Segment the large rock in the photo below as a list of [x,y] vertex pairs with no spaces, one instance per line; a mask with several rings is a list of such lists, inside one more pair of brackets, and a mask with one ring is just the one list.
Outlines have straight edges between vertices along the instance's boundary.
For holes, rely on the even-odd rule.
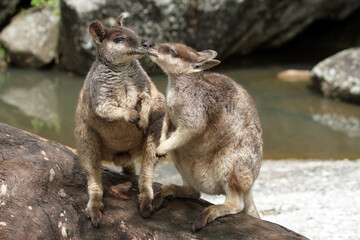
[[125,21],[126,25],[133,28],[138,34],[146,39],[156,42],[173,41],[183,42],[199,50],[210,48],[216,50],[220,55],[221,59],[235,53],[247,54],[259,47],[275,47],[291,39],[315,20],[327,18],[336,19],[343,19],[360,6],[360,1],[346,0],[320,0],[314,1],[304,0],[296,1],[280,0],[276,1],[266,0],[233,0],[219,1],[209,0],[199,1],[187,0],[183,1],[167,0],[138,0],[128,1],[106,0],[61,0],[61,6],[62,18],[60,39],[61,65],[67,70],[79,73],[86,73],[94,58],[95,48],[88,31],[88,26],[90,22],[96,19],[112,24],[118,14],[125,11],[130,12],[131,17]]
[[13,64],[24,67],[35,68],[39,68],[51,62],[55,58],[57,49],[59,29],[59,16],[55,14],[53,10],[46,8],[41,9],[30,9],[25,12],[18,15],[0,34],[0,40],[7,52]]
[[1,25],[13,14],[15,10],[17,5],[19,4],[20,0],[1,0],[0,3],[0,25]]
[[340,52],[322,61],[315,66],[312,70],[312,79],[315,87],[320,90],[326,96],[334,98],[340,98],[349,101],[360,103],[360,48],[352,48]]
[[[86,206],[87,199],[85,174],[80,170],[76,154],[66,146],[47,140],[4,124],[0,123],[0,239],[158,239],[219,239],[260,240],[264,239],[273,240],[303,240],[308,239],[303,236],[276,224],[258,219],[242,213],[225,217],[217,220],[197,233],[191,232],[191,225],[197,215],[211,203],[199,200],[181,199],[165,200],[162,208],[148,219],[143,219],[138,212],[138,193],[137,178],[123,175],[117,172],[104,168],[102,181],[104,186],[104,196],[103,200],[105,207],[100,228],[93,228],[89,220],[85,218],[83,210]],[[160,184],[155,184],[154,188],[159,188]]]

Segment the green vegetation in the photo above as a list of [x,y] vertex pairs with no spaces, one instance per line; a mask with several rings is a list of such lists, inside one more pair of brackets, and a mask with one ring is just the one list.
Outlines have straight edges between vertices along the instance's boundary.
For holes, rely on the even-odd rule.
[[47,121],[43,121],[37,118],[32,118],[30,122],[35,132],[37,132],[42,128],[46,127],[47,129],[51,129],[58,133],[60,132],[60,124],[58,122],[54,121],[55,122]]
[[45,7],[53,8],[54,9],[54,13],[60,16],[60,8],[59,6],[60,0],[31,0],[30,4],[31,4],[32,7],[40,8]]
[[59,4],[59,0],[31,0],[31,3],[30,3],[32,7],[57,7]]
[[8,56],[9,55],[7,55],[5,50],[1,44],[0,42],[0,61],[2,60],[8,62],[10,62],[10,60]]

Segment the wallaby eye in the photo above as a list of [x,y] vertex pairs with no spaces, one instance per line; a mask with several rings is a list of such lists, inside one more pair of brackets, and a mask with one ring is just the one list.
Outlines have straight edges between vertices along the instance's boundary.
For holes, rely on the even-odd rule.
[[175,51],[171,49],[170,52],[172,56],[173,57],[178,58],[179,56]]
[[116,37],[113,41],[114,43],[118,43],[123,41],[125,39],[122,37]]

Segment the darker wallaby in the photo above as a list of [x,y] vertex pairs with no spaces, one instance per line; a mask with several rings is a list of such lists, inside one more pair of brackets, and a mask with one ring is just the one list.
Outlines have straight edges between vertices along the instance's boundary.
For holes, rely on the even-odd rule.
[[226,76],[203,71],[217,65],[221,62],[214,59],[218,53],[212,50],[198,51],[179,43],[165,43],[152,46],[149,51],[150,58],[160,66],[168,76],[167,99],[167,110],[165,115],[160,144],[156,151],[158,156],[163,156],[169,152],[183,180],[183,186],[173,185],[164,185],[155,195],[153,205],[154,209],[160,208],[164,197],[171,195],[180,197],[199,198],[201,192],[212,194],[226,194],[226,203],[211,206],[205,209],[193,224],[193,230],[198,230],[219,217],[244,211],[246,213],[255,217],[259,217],[258,213],[252,198],[251,189],[261,167],[263,148],[262,131],[259,116],[254,102],[245,89]]
[[76,143],[81,165],[87,174],[89,200],[85,213],[91,220],[93,226],[98,226],[101,218],[103,188],[101,182],[102,160],[113,161],[115,165],[122,166],[123,172],[127,174],[135,174],[135,158],[142,157],[142,163],[139,180],[139,191],[140,211],[143,217],[147,217],[151,214],[153,197],[152,180],[154,166],[157,161],[155,150],[159,142],[163,117],[165,113],[165,98],[157,89],[139,63],[137,59],[147,53],[150,43],[143,41],[130,29],[122,25],[123,15],[120,15],[115,24],[109,28],[104,28],[98,20],[90,24],[89,31],[97,47],[97,57],[86,78],[80,94],[76,111],[76,127],[75,131]]

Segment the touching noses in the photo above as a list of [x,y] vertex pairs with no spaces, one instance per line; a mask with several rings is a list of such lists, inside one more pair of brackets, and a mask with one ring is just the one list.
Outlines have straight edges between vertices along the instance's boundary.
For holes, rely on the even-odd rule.
[[148,48],[152,47],[152,43],[145,41],[142,42],[143,47]]

